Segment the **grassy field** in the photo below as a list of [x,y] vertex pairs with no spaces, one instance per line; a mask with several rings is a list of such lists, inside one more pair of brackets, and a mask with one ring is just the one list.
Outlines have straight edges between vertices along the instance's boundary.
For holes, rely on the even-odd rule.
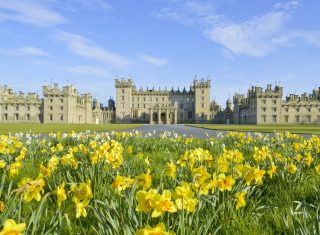
[[292,133],[303,134],[315,134],[319,135],[320,133],[320,125],[236,125],[230,124],[232,125],[214,124],[193,124],[192,126],[209,129],[216,130],[237,131],[259,132],[261,132],[265,133],[277,131],[278,132],[283,132],[287,131]]
[[100,131],[119,130],[132,129],[141,125],[139,124],[103,124],[99,125],[89,124],[6,124],[0,123],[0,134],[17,133],[17,132],[30,133],[36,134],[40,133],[45,134],[43,133],[60,132],[64,132],[64,133],[73,131],[77,132],[89,130],[92,131]]
[[320,137],[305,138],[287,133],[270,136],[251,137],[241,133],[228,133],[218,138],[196,139],[179,137],[142,138],[136,133],[100,133],[58,137],[34,138],[0,136],[0,234],[7,234],[75,234],[137,235],[148,234],[178,235],[227,234],[320,234]]

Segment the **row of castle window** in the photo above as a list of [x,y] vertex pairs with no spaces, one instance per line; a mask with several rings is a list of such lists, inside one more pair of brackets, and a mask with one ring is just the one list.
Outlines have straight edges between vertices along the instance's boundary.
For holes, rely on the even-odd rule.
[[[18,109],[20,109],[24,106],[15,106],[15,110],[18,111],[20,110]],[[3,106],[3,110],[6,111],[8,111],[8,106]],[[27,111],[30,111],[30,106],[25,106]],[[40,109],[40,106],[37,106],[38,109]]]
[[[185,102],[183,101],[187,102],[194,101],[194,98],[192,98],[190,99],[189,97],[185,98],[182,97],[180,98],[180,102]],[[140,97],[132,97],[132,102],[136,102],[134,101],[140,102]],[[143,99],[141,99],[141,101],[146,102],[146,97],[143,97]],[[205,97],[203,96],[201,96],[201,101],[204,101],[205,99]],[[159,102],[159,98],[157,97],[155,97],[155,101],[158,102]],[[161,98],[162,102],[165,102],[165,97],[163,97]],[[178,99],[172,99],[173,102],[178,101],[179,101]],[[126,100],[125,99],[125,96],[122,96],[122,101]],[[149,101],[152,102],[152,97],[149,97]]]
[[[312,116],[309,115],[305,116],[305,121],[308,123],[312,122],[311,121],[311,117]],[[299,115],[297,115],[293,118],[295,118],[295,122],[299,123],[301,119]],[[277,117],[276,115],[272,115],[272,122],[275,123],[277,122]],[[289,115],[285,115],[284,118],[284,120],[287,124],[289,121]],[[262,119],[263,122],[266,123],[266,115],[261,115]],[[317,120],[319,120],[320,122],[320,115],[317,115]]]
[[[53,106],[49,106],[49,110],[52,111],[53,110]],[[63,111],[64,107],[62,106],[60,106],[60,110]]]
[[[53,103],[53,99],[52,98],[48,100],[50,101],[48,102]],[[64,101],[64,99],[60,99],[60,102],[63,103]]]
[[[14,120],[17,121],[21,120],[22,121],[27,120],[25,121],[30,121],[30,114],[26,114],[25,117],[25,119],[23,119],[20,117],[22,116],[16,113],[14,115]],[[3,119],[4,121],[8,121],[8,117],[9,117],[7,113],[3,114]],[[35,117],[37,117],[37,121],[41,120],[40,119],[40,114],[39,114]]]
[[[52,121],[53,121],[53,114],[49,114],[49,120]],[[59,120],[62,121],[63,121],[63,116],[61,113],[59,116]]]

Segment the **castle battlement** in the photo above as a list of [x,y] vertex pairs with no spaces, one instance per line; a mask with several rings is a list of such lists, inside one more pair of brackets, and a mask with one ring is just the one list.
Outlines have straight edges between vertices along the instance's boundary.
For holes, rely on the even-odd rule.
[[132,80],[130,79],[120,78],[122,79],[115,79],[115,87],[118,88],[123,88],[130,87],[134,86],[134,84]]

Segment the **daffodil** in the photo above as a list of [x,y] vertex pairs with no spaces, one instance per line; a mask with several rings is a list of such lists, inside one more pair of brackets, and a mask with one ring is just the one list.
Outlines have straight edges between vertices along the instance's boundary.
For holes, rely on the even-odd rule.
[[138,202],[138,206],[137,204],[136,211],[142,212],[140,211],[147,212],[148,212],[155,208],[155,207],[161,200],[161,196],[157,191],[156,189],[150,189],[148,192],[144,190],[138,191],[136,194],[136,199]]
[[235,183],[235,178],[234,180],[232,176],[225,176],[224,174],[220,174],[218,178],[218,187],[220,191],[224,191],[226,190],[231,191],[233,186]]
[[236,209],[238,209],[245,206],[246,204],[245,197],[247,193],[248,192],[242,191],[244,192],[237,192],[235,196],[236,200]]
[[173,178],[173,180],[176,176],[176,165],[172,162],[168,163],[167,163],[164,174],[169,177]]
[[185,210],[188,212],[193,212],[198,202],[198,200],[194,198],[194,194],[191,188],[192,188],[191,185],[185,182],[182,182],[181,185],[176,187],[174,192],[173,195],[174,199],[175,197],[175,202],[179,210]]
[[125,177],[118,175],[117,175],[115,180],[113,181],[112,186],[112,187],[116,189],[120,192],[133,185],[134,181],[134,180],[129,177]]
[[56,188],[55,192],[57,196],[57,203],[59,208],[61,207],[61,203],[67,199],[67,197],[64,187],[65,187],[65,183],[64,181],[61,185]]
[[296,173],[297,169],[297,166],[292,163],[288,165],[287,168],[288,172],[292,174]]
[[24,223],[18,224],[12,219],[8,219],[4,222],[3,227],[2,231],[1,229],[0,235],[22,235],[24,231],[26,228],[26,224]]
[[158,217],[167,212],[173,213],[177,211],[177,207],[176,206],[171,200],[171,192],[168,190],[164,190],[161,196],[162,197],[156,197],[155,199],[160,201],[155,201],[156,205],[154,208],[154,210],[152,213],[152,217]]
[[43,193],[44,193],[44,191],[43,187],[45,186],[45,182],[44,179],[40,178],[33,180],[30,178],[24,178],[19,182],[18,186],[19,186],[18,192],[22,192],[25,201],[28,202],[32,201],[33,199],[37,201],[40,201]]
[[85,183],[80,183],[79,186],[75,185],[75,184],[71,186],[71,192],[73,192],[74,196],[74,198],[78,200],[79,201],[88,200],[86,199],[90,199],[94,196],[93,195],[91,188],[91,183],[92,182],[88,181]]
[[148,168],[147,173],[143,173],[136,177],[136,181],[138,182],[138,186],[143,188],[143,190],[145,190],[151,187],[152,179],[152,177],[150,173],[150,168],[149,170]]
[[82,216],[85,217],[87,216],[86,206],[88,206],[89,202],[89,200],[86,200],[80,201],[76,199],[74,200],[76,211],[76,218],[78,218]]
[[147,228],[140,229],[136,231],[135,235],[174,235],[175,233],[170,231],[168,232],[165,231],[165,227],[164,223],[161,223],[152,228],[149,226],[145,227]]

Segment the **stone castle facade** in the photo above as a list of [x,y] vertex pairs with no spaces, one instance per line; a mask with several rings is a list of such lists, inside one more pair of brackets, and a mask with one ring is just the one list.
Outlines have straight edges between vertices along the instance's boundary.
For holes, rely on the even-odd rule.
[[180,89],[174,90],[161,89],[155,90],[154,88],[145,90],[141,88],[138,90],[131,79],[116,79],[116,122],[119,123],[129,123],[136,122],[140,123],[161,124],[192,123],[199,123],[208,122],[210,119],[210,95],[211,81],[203,79],[199,80],[195,79],[189,89],[183,88],[182,92]]
[[87,124],[120,123],[139,123],[162,124],[191,123],[249,124],[320,124],[320,87],[313,90],[311,94],[304,93],[300,96],[291,94],[283,100],[283,88],[279,86],[273,87],[269,84],[265,90],[258,86],[249,89],[246,96],[242,94],[235,94],[232,103],[229,98],[226,103],[226,108],[222,109],[216,101],[210,101],[211,80],[207,79],[195,79],[189,88],[177,89],[137,89],[132,79],[115,79],[116,102],[110,98],[107,106],[103,106],[97,99],[93,99],[90,94],[79,94],[74,86],[66,86],[60,89],[57,84],[43,86],[43,97],[31,92],[26,95],[22,92],[17,93],[7,86],[0,86],[0,122],[11,123],[19,122],[24,123],[44,123]]
[[111,98],[108,103],[108,107],[104,107],[96,100],[92,100],[92,97],[89,93],[80,95],[74,86],[66,86],[59,90],[58,84],[54,84],[54,86],[47,85],[43,86],[43,98],[41,98],[35,93],[29,93],[26,95],[21,92],[17,93],[12,89],[7,86],[0,86],[0,122],[6,122],[10,123],[14,122],[29,123],[59,123],[72,124],[96,124],[113,122],[115,118],[115,109],[114,102]]
[[283,95],[283,87],[275,86],[274,88],[269,84],[265,90],[258,86],[253,87],[248,90],[246,98],[244,94],[236,94],[233,98],[233,118],[235,124],[320,124],[320,86],[318,89],[314,89],[311,94],[305,93],[301,95],[290,94],[285,100],[282,99]]

